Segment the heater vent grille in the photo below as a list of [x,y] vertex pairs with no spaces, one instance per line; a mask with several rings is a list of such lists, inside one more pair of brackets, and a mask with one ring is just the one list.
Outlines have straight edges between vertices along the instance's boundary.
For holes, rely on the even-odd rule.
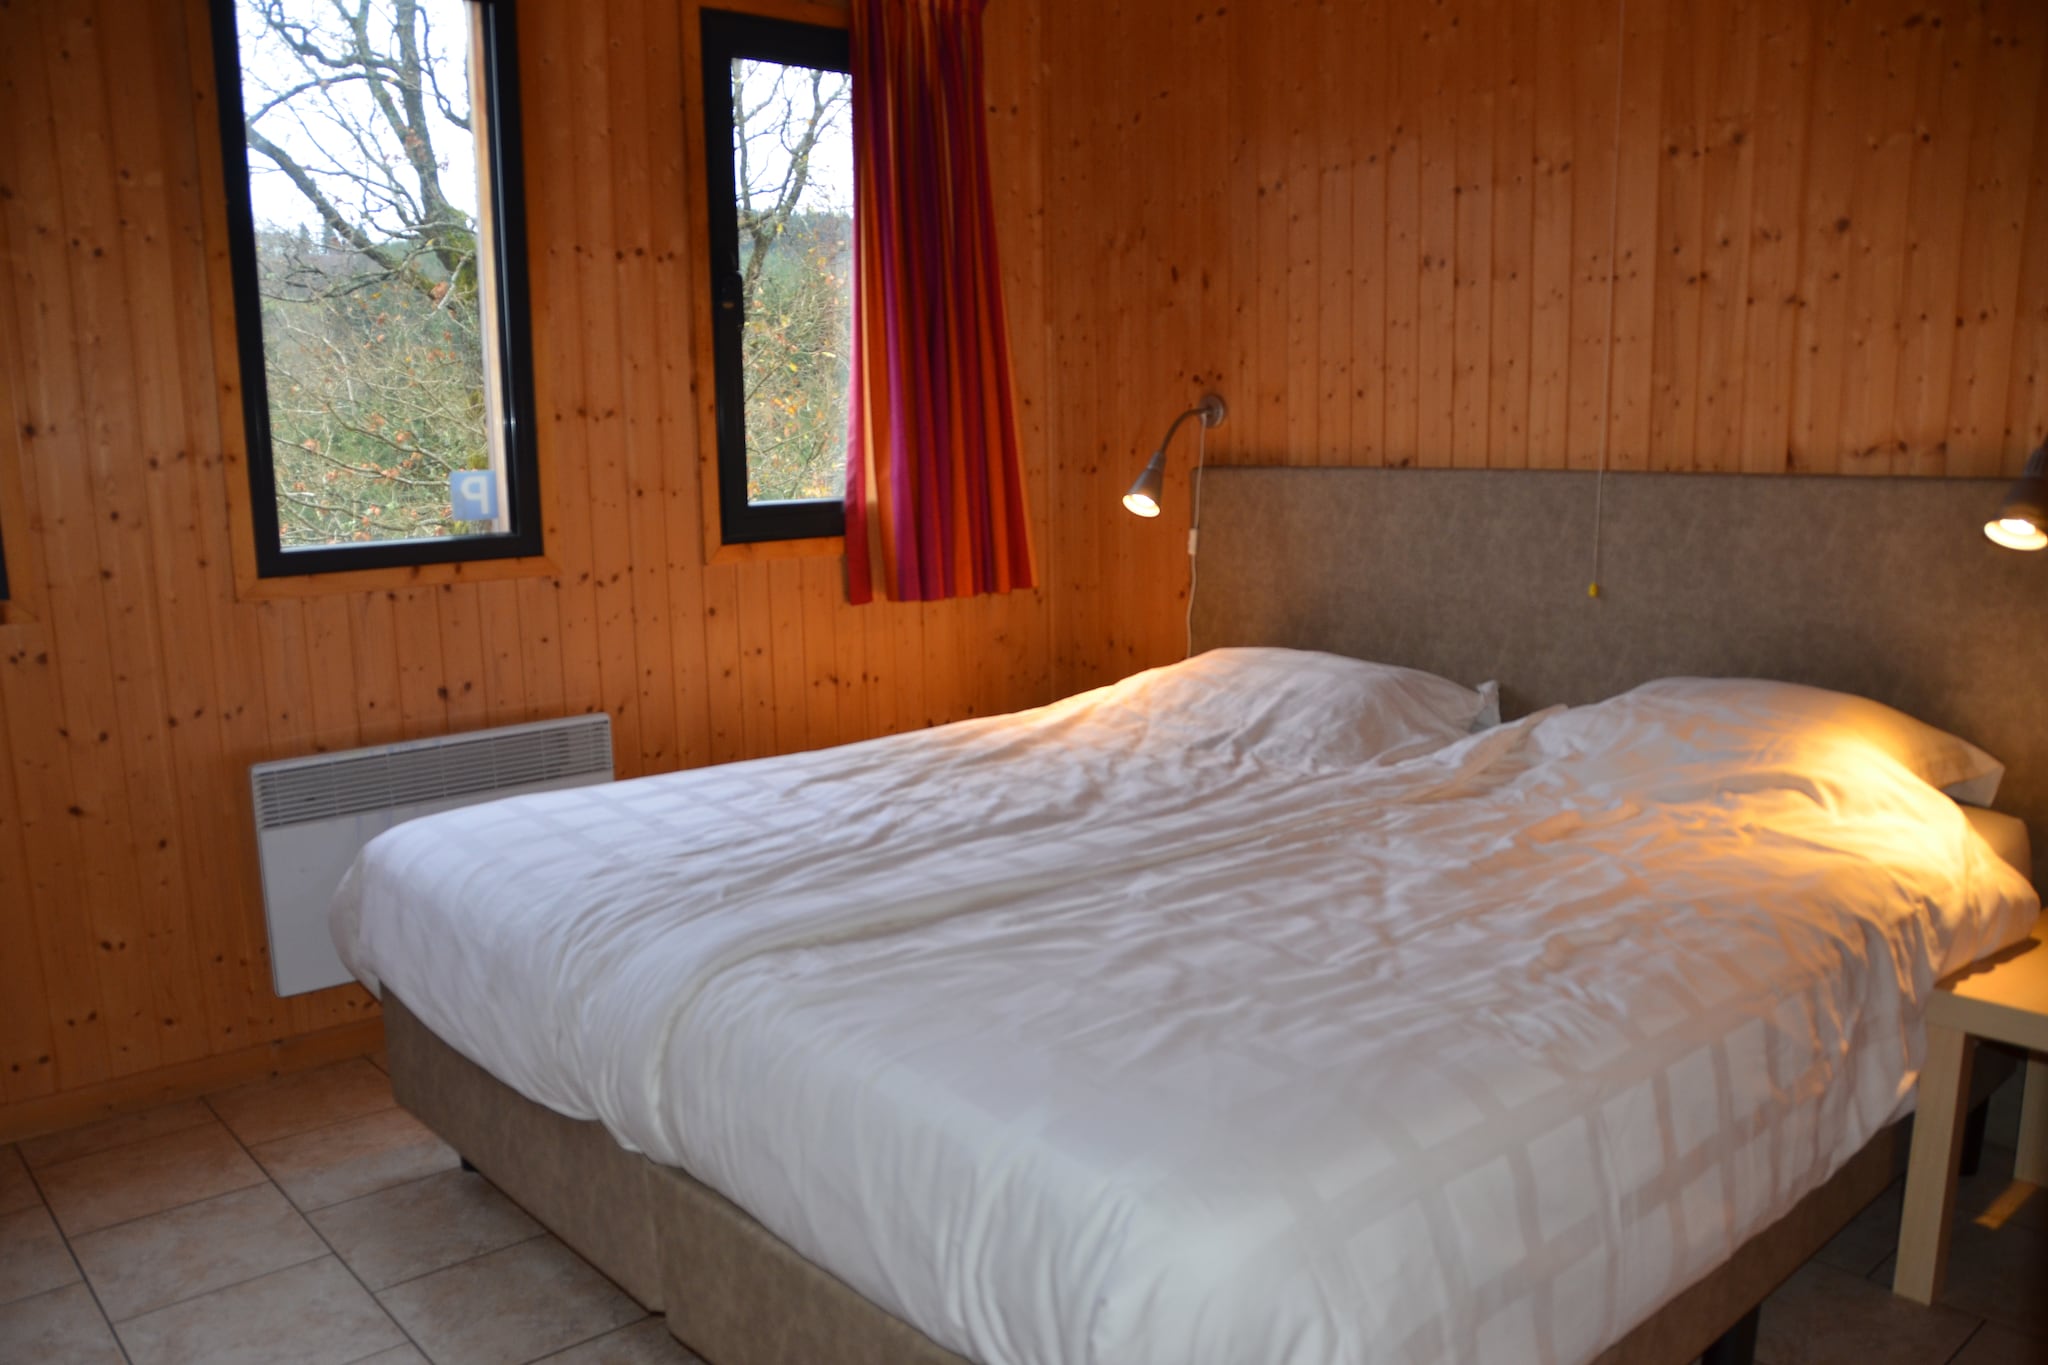
[[609,715],[593,715],[262,765],[252,768],[256,820],[260,831],[374,811],[471,798],[484,799],[497,792],[572,779],[609,780],[613,771]]

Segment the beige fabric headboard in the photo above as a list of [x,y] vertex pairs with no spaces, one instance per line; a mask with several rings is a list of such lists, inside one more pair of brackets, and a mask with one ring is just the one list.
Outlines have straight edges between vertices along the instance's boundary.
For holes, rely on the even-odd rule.
[[1584,472],[1225,468],[1206,473],[1195,645],[1268,644],[1315,648],[1424,669],[1468,683],[1497,678],[1509,716],[1548,704],[1593,702],[1658,676],[1766,676],[1868,695],[1970,739],[2002,759],[2009,769],[1997,805],[2029,823],[2037,853],[2048,849],[2048,556],[1998,550],[1980,532],[2006,485],[1982,480],[1648,474],[1608,475],[1601,598],[1590,600],[1595,477]]

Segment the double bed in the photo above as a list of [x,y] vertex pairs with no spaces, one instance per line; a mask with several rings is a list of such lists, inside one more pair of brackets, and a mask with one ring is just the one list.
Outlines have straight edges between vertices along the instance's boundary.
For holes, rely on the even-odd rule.
[[403,825],[370,846],[335,905],[343,957],[386,999],[399,1097],[717,1365],[772,1361],[1201,1362],[1690,1360],[1883,1185],[1920,1056],[1918,1010],[1937,978],[2026,935],[2040,909],[2031,885],[1993,844],[2012,829],[1957,804],[1995,793],[1999,765],[1976,748],[1874,703],[1777,683],[1671,680],[1502,722],[1491,690],[1325,653],[1227,648],[1038,710],[809,754],[502,802]]

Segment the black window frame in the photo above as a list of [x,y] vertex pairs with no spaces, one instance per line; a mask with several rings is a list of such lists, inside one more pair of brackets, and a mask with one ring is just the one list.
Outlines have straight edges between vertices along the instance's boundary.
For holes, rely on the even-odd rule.
[[233,0],[210,0],[216,91],[223,150],[223,171],[250,498],[259,579],[531,557],[544,550],[535,410],[515,0],[466,0],[481,7],[486,117],[498,314],[503,457],[511,531],[455,537],[427,537],[288,549],[281,542],[273,464],[238,37]]
[[848,29],[705,7],[700,13],[700,23],[709,232],[717,475],[721,538],[727,544],[834,537],[844,535],[844,499],[749,501],[742,346],[744,310],[739,252],[731,103],[731,63],[736,57],[852,74]]

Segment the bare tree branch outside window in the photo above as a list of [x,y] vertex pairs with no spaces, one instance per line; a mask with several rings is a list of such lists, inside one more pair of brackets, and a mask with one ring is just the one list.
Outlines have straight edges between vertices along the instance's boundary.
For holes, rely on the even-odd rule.
[[733,62],[732,99],[736,200],[745,320],[742,336],[749,500],[836,499],[843,493],[851,339],[852,173],[849,76],[838,72],[741,59]]
[[453,520],[448,474],[490,467],[481,312],[476,144],[471,131],[471,12],[466,0],[235,0],[281,541],[287,547],[468,534],[492,528]]

